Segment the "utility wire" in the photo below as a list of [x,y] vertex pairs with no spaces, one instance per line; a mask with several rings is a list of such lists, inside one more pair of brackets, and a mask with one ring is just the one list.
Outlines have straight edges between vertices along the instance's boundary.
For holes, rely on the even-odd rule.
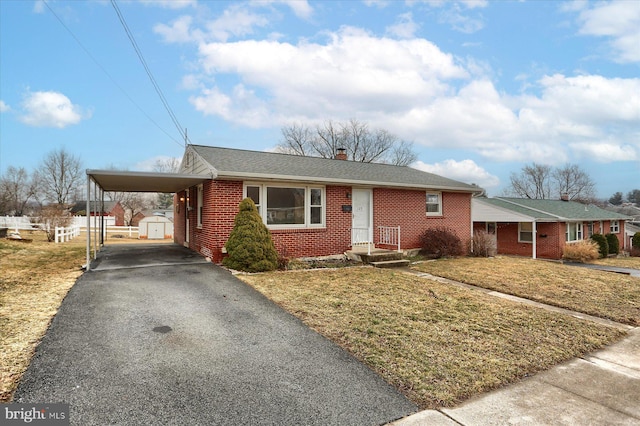
[[173,141],[182,147],[184,145],[165,130],[151,117],[146,113],[126,91],[123,87],[119,85],[109,72],[101,64],[82,43],[79,39],[73,32],[55,12],[48,4],[47,0],[43,0],[43,3],[83,50],[92,60],[105,74],[111,81],[125,96],[143,115],[161,131],[169,137]]
[[187,135],[169,104],[161,89],[153,75],[134,37],[127,24],[125,19],[120,10],[115,0],[111,0],[111,3],[133,47],[149,78],[163,105],[168,113],[176,128],[182,137],[186,144],[188,141]]

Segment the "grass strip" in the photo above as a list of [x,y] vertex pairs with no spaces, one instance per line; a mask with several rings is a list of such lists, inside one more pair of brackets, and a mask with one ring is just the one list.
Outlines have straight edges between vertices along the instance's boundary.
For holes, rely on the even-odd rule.
[[454,258],[423,262],[412,267],[417,270],[461,282],[514,295],[634,326],[640,325],[640,279],[626,275],[568,266],[557,263],[530,259],[498,256],[493,258]]

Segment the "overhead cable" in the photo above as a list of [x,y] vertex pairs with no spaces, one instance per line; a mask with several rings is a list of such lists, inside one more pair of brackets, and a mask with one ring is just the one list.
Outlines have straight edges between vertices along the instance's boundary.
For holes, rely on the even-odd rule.
[[125,96],[143,115],[161,131],[169,137],[173,141],[181,146],[184,145],[165,130],[152,118],[142,108],[112,76],[100,62],[95,58],[74,33],[55,12],[45,0],[42,0],[44,4],[65,29],[78,44],[81,48],[111,81]]
[[111,3],[138,57],[144,68],[146,73],[162,103],[169,115],[173,123],[185,142],[185,144],[188,142],[187,135],[169,104],[160,87],[153,75],[134,37],[127,24],[125,19],[120,10],[115,0],[111,0]]

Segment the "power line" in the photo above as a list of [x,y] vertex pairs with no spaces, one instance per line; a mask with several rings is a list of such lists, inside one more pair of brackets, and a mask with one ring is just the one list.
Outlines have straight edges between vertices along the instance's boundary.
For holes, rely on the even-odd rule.
[[117,83],[117,82],[101,63],[96,59],[73,32],[55,12],[49,5],[47,1],[43,0],[45,5],[53,15],[84,51],[101,70],[111,81],[125,96],[143,115],[161,131],[169,137],[173,141],[179,145],[184,146],[179,141],[165,130],[151,117],[145,112],[127,92],[124,88]]
[[111,3],[128,37],[152,84],[162,103],[169,115],[176,128],[185,141],[185,144],[188,143],[187,135],[169,104],[161,89],[153,75],[134,37],[127,24],[125,19],[120,10],[115,0],[111,0]]

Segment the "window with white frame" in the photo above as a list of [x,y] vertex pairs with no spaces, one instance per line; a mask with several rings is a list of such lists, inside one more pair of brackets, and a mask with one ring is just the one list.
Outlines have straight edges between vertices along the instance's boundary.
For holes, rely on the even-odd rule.
[[257,206],[258,211],[264,222],[271,228],[294,227],[322,227],[325,223],[325,188],[300,185],[296,185],[248,184],[245,187],[245,196],[251,198]]
[[587,233],[586,237],[589,238],[594,235],[594,222],[588,222],[587,225]]
[[583,239],[583,226],[582,222],[567,222],[566,227],[566,241],[569,242],[579,241]]
[[201,184],[197,186],[197,226],[198,228],[202,228],[203,222],[203,207],[204,203],[203,196],[203,185]]
[[426,192],[426,216],[442,216],[442,201],[440,192]]
[[619,233],[620,231],[619,221],[617,220],[612,220],[610,223],[610,233]]
[[521,242],[531,243],[533,240],[533,223],[529,222],[520,222],[518,231],[518,241]]

